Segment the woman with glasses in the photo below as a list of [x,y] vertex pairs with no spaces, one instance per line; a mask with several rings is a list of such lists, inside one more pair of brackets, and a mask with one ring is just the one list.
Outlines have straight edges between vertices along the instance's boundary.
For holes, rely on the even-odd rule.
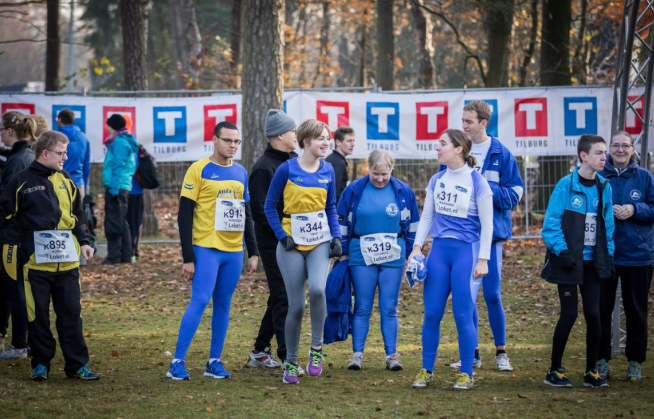
[[[16,272],[16,258],[12,257],[20,240],[20,236],[13,221],[0,231],[0,243],[2,243],[3,266],[1,275],[0,292],[4,288],[4,296],[0,296],[0,346],[3,346],[10,314],[12,319],[12,342],[0,355],[0,359],[18,359],[27,357],[27,337],[28,323],[25,305],[25,296],[22,284],[18,284]],[[10,148],[0,181],[0,194],[16,174],[28,168],[35,159],[33,148],[36,139],[37,123],[35,119],[30,116],[26,116],[19,112],[13,111],[5,113],[2,117],[2,126],[0,130],[0,135],[4,144]]]
[[452,294],[452,308],[457,329],[461,368],[453,388],[457,390],[469,390],[474,384],[472,369],[477,341],[477,330],[474,320],[476,308],[476,297],[483,277],[487,274],[493,234],[493,205],[491,188],[485,178],[475,170],[476,158],[470,155],[473,140],[464,131],[449,128],[442,135],[437,148],[439,163],[448,166],[446,170],[434,175],[429,182],[422,215],[420,219],[412,252],[408,260],[420,254],[428,233],[432,236],[433,242],[427,261],[428,274],[424,282],[423,292],[425,309],[422,333],[422,366],[413,383],[413,387],[425,387],[433,381],[433,370],[440,341],[440,326],[448,298]]
[[[304,150],[300,157],[288,160],[280,165],[273,177],[264,207],[269,223],[279,242],[276,253],[278,262],[285,284],[288,300],[288,311],[285,327],[287,354],[283,364],[283,383],[298,384],[298,352],[302,320],[305,308],[305,284],[308,278],[312,335],[307,371],[310,376],[319,376],[322,371],[322,348],[324,324],[327,313],[325,294],[326,281],[330,265],[330,257],[341,256],[341,235],[336,213],[335,176],[332,166],[323,160],[329,148],[330,132],[326,124],[310,118],[298,126],[296,133],[299,147]],[[276,206],[282,196],[284,200],[283,216],[281,221]]]
[[618,280],[620,280],[622,301],[625,310],[627,332],[626,345],[626,356],[629,363],[627,370],[627,379],[632,382],[637,382],[642,380],[641,365],[646,359],[648,327],[648,296],[652,278],[652,266],[654,262],[654,177],[648,170],[640,167],[635,155],[633,139],[629,133],[622,131],[617,133],[611,138],[610,155],[601,174],[611,182],[615,223],[614,235],[616,275],[602,283],[601,292],[600,316],[602,329],[598,357],[597,369],[599,374],[606,379],[610,378],[609,362],[611,358],[611,320],[614,307]]
[[258,253],[249,203],[248,180],[246,169],[232,160],[241,142],[238,129],[232,122],[224,121],[215,126],[213,139],[214,151],[213,155],[193,163],[186,173],[181,193],[178,220],[183,259],[182,278],[192,282],[191,300],[182,318],[174,357],[166,376],[175,380],[189,380],[190,376],[185,367],[185,357],[209,301],[213,299],[213,310],[211,322],[212,335],[209,357],[203,376],[219,379],[230,378],[231,374],[225,368],[221,357],[228,327],[231,301],[241,274],[244,252],[244,241],[249,258],[245,272],[249,275],[256,270],[258,263]]
[[347,366],[348,370],[361,370],[363,366],[363,353],[370,325],[370,320],[376,289],[379,288],[379,309],[381,317],[381,328],[384,344],[386,369],[396,372],[403,369],[397,352],[398,324],[397,308],[406,259],[411,252],[419,219],[419,213],[414,193],[408,185],[392,176],[394,160],[389,151],[373,150],[368,159],[369,175],[355,181],[344,190],[337,210],[343,236],[343,255],[340,260],[348,259],[355,297],[354,313],[352,324],[353,358]]

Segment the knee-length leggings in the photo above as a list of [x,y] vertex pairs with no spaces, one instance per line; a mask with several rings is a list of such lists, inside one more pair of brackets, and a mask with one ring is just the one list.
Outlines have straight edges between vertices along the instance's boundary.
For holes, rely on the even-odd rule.
[[461,364],[461,372],[472,376],[472,368],[477,337],[477,331],[474,321],[476,306],[475,298],[482,280],[473,278],[474,268],[478,260],[479,248],[479,242],[467,243],[460,240],[449,238],[434,239],[427,263],[428,273],[424,283],[423,294],[425,313],[422,331],[423,359],[423,368],[429,371],[433,370],[440,339],[440,325],[450,293],[452,293],[452,305],[454,317],[458,333],[458,339]]

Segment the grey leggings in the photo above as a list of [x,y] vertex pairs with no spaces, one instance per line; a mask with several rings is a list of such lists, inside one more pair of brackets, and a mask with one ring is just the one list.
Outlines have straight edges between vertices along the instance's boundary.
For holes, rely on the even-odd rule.
[[287,354],[286,361],[294,364],[298,364],[298,350],[301,332],[301,326],[305,308],[305,283],[308,276],[312,338],[311,345],[316,348],[321,347],[323,339],[324,324],[327,313],[326,307],[325,288],[330,265],[329,250],[329,242],[324,242],[308,252],[301,252],[297,250],[285,251],[279,243],[276,250],[277,261],[282,274],[288,298],[288,312],[285,325],[285,336],[287,348]]

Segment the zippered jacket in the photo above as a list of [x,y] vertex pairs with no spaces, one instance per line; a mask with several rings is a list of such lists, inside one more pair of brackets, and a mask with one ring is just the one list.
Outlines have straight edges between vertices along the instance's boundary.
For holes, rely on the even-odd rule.
[[136,164],[134,159],[134,155],[138,150],[138,144],[132,134],[123,133],[118,135],[107,149],[102,171],[103,183],[105,187],[109,189],[109,193],[113,195],[117,195],[120,189],[131,191],[132,185],[132,178],[136,170]]
[[[551,283],[579,285],[583,285],[583,258],[586,221],[586,208],[587,198],[581,187],[577,168],[558,182],[550,198],[542,230],[542,236],[547,247],[547,252],[541,277]],[[611,186],[607,180],[598,174],[595,181],[598,192],[598,199],[596,229],[596,240],[593,261],[597,273],[600,279],[608,279],[614,275],[613,256],[615,248],[613,238],[614,226],[613,208]],[[574,269],[568,270],[559,267],[559,254],[565,250],[569,250],[573,258],[577,262]]]
[[89,141],[85,133],[76,125],[67,125],[59,128],[59,131],[66,135],[69,140],[67,151],[67,155],[68,159],[64,162],[64,169],[69,173],[76,185],[83,185],[88,188],[91,164],[90,161],[90,146]]
[[625,220],[615,220],[615,232],[613,237],[615,244],[615,253],[614,260],[616,265],[629,266],[645,266],[654,264],[654,175],[647,170],[640,168],[636,160],[630,163],[624,171],[620,172],[612,165],[613,160],[609,157],[601,174],[611,183],[613,204],[622,205],[632,204],[634,208],[634,215]]
[[78,255],[80,246],[90,244],[90,236],[86,229],[82,200],[79,194],[75,183],[66,171],[58,172],[47,167],[34,160],[28,169],[17,174],[9,183],[0,196],[0,227],[4,229],[10,222],[20,235],[19,248],[19,259],[27,268],[42,271],[65,271],[79,267],[79,262],[55,263],[48,263],[36,264],[34,252],[34,232],[48,230],[71,230]]
[[[396,195],[396,202],[400,211],[401,218],[400,225],[405,242],[405,260],[411,254],[419,221],[419,212],[414,193],[410,187],[405,183],[391,176],[390,181],[392,187]],[[337,212],[342,238],[342,255],[348,255],[349,246],[354,230],[356,219],[356,212],[365,188],[370,179],[368,175],[351,183],[343,192],[337,208]]]

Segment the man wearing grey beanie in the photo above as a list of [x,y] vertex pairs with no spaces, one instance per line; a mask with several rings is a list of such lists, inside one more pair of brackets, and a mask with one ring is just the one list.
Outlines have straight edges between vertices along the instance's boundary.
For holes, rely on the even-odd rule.
[[[254,165],[250,173],[249,181],[250,201],[253,218],[255,225],[255,233],[260,255],[260,259],[263,264],[269,287],[269,297],[266,311],[262,319],[258,335],[255,342],[254,349],[250,354],[247,363],[249,367],[264,368],[280,368],[281,364],[274,359],[270,350],[271,342],[274,335],[277,341],[277,356],[283,361],[286,357],[286,347],[284,330],[288,307],[288,301],[284,282],[276,258],[276,249],[278,241],[267,220],[264,210],[264,204],[274,174],[280,165],[286,160],[298,157],[294,150],[298,147],[295,133],[296,121],[281,110],[270,109],[266,115],[264,135],[268,138],[268,144],[264,153]],[[280,199],[277,209],[279,214],[283,215],[284,199]]]

